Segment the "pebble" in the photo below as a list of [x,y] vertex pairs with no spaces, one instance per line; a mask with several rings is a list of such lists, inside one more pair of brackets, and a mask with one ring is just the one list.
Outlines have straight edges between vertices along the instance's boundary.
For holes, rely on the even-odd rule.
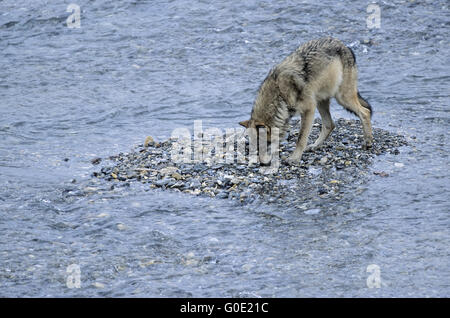
[[124,224],[120,223],[118,224],[117,225],[117,229],[120,230],[126,230],[128,227]]
[[91,163],[94,165],[98,165],[102,160],[102,158],[95,158],[91,160]]
[[320,213],[321,210],[318,208],[313,208],[315,209],[311,209],[304,211],[305,214],[310,215],[315,215],[319,213]]
[[98,282],[94,282],[93,285],[96,289],[97,288],[101,289],[105,288],[105,285],[102,283]]
[[154,145],[155,143],[155,142],[153,138],[154,137],[148,136],[147,136],[144,143],[144,147],[149,147],[147,146]]
[[155,183],[155,185],[159,187],[163,187],[167,186],[170,182],[171,180],[168,178],[162,178],[164,179],[157,180]]
[[173,178],[177,180],[181,180],[183,178],[182,175],[178,174],[180,173],[174,172],[172,175]]

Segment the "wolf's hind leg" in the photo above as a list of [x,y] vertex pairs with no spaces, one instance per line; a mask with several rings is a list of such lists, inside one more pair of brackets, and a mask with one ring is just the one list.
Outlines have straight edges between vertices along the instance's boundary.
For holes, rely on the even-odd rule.
[[316,141],[312,145],[308,145],[305,151],[310,151],[316,149],[323,144],[323,143],[329,136],[335,127],[335,125],[332,119],[329,108],[330,106],[330,99],[319,101],[318,105],[318,109],[321,116],[322,122],[320,134]]
[[338,103],[351,112],[357,115],[360,119],[363,127],[365,144],[364,148],[368,148],[372,147],[373,141],[372,129],[371,124],[371,114],[370,109],[363,107],[360,103],[358,97],[356,90],[350,94],[338,94],[336,97]]

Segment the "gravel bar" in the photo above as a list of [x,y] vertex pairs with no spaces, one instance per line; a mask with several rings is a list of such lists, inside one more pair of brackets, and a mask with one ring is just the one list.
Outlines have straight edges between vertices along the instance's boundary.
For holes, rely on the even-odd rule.
[[[384,177],[388,176],[385,172],[370,172],[369,166],[376,156],[384,154],[399,154],[399,147],[407,145],[405,137],[382,129],[373,128],[374,144],[373,149],[363,150],[363,134],[360,122],[356,120],[339,119],[335,122],[336,127],[329,138],[319,150],[304,153],[301,162],[297,165],[290,165],[282,158],[294,151],[299,129],[294,129],[287,139],[280,142],[280,165],[274,173],[264,173],[259,164],[234,163],[174,163],[171,159],[171,150],[175,139],[170,139],[163,142],[157,142],[148,136],[145,143],[138,146],[129,153],[109,157],[100,171],[93,173],[93,177],[101,178],[113,183],[124,182],[143,182],[151,188],[182,192],[199,196],[206,196],[223,199],[238,200],[243,203],[260,202],[283,204],[331,200],[340,200],[346,192],[354,190],[359,182],[371,173]],[[309,141],[313,142],[320,132],[320,119],[315,119]],[[102,160],[98,158],[92,160],[92,164],[99,164]],[[298,123],[293,123],[294,127],[298,127]]]

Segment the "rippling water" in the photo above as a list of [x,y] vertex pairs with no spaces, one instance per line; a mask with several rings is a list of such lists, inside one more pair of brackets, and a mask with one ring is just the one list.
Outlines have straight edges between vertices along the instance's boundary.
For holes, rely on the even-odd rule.
[[[0,2],[0,296],[150,296],[302,297],[307,296],[450,296],[449,174],[448,133],[450,126],[449,101],[449,13],[447,1],[381,1],[381,28],[367,29],[367,1],[303,1],[296,3],[288,1],[227,1],[217,5],[204,1],[76,1],[81,9],[81,29],[67,28],[68,2],[7,0]],[[371,169],[389,172],[386,179],[367,172],[366,181],[356,185],[343,201],[308,214],[297,206],[245,204],[153,190],[139,184],[110,188],[110,184],[91,180],[91,159],[128,151],[150,134],[157,139],[167,138],[175,127],[192,127],[194,119],[203,119],[203,126],[236,127],[238,121],[247,118],[258,87],[270,68],[304,41],[326,35],[338,37],[355,50],[359,67],[360,91],[375,107],[374,126],[406,135],[410,144],[397,155],[379,156]],[[67,288],[67,268],[71,263],[81,266],[81,288]],[[371,289],[367,287],[367,265],[379,265],[382,287]],[[335,118],[349,116],[334,102],[332,113]]]

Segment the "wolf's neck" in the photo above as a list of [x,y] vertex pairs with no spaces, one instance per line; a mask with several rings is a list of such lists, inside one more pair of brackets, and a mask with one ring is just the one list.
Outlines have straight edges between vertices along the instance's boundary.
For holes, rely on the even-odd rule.
[[254,108],[252,116],[255,119],[265,123],[265,125],[269,126],[272,128],[278,128],[281,135],[285,135],[284,134],[288,128],[290,118],[292,117],[292,113],[289,110],[288,106],[284,100],[278,95],[269,105],[263,103],[259,104]]
[[269,126],[274,127],[279,128],[280,132],[284,132],[291,116],[289,112],[288,106],[284,100],[280,97],[278,97],[278,99],[276,103],[275,104],[275,109],[274,113],[272,117],[272,122]]

